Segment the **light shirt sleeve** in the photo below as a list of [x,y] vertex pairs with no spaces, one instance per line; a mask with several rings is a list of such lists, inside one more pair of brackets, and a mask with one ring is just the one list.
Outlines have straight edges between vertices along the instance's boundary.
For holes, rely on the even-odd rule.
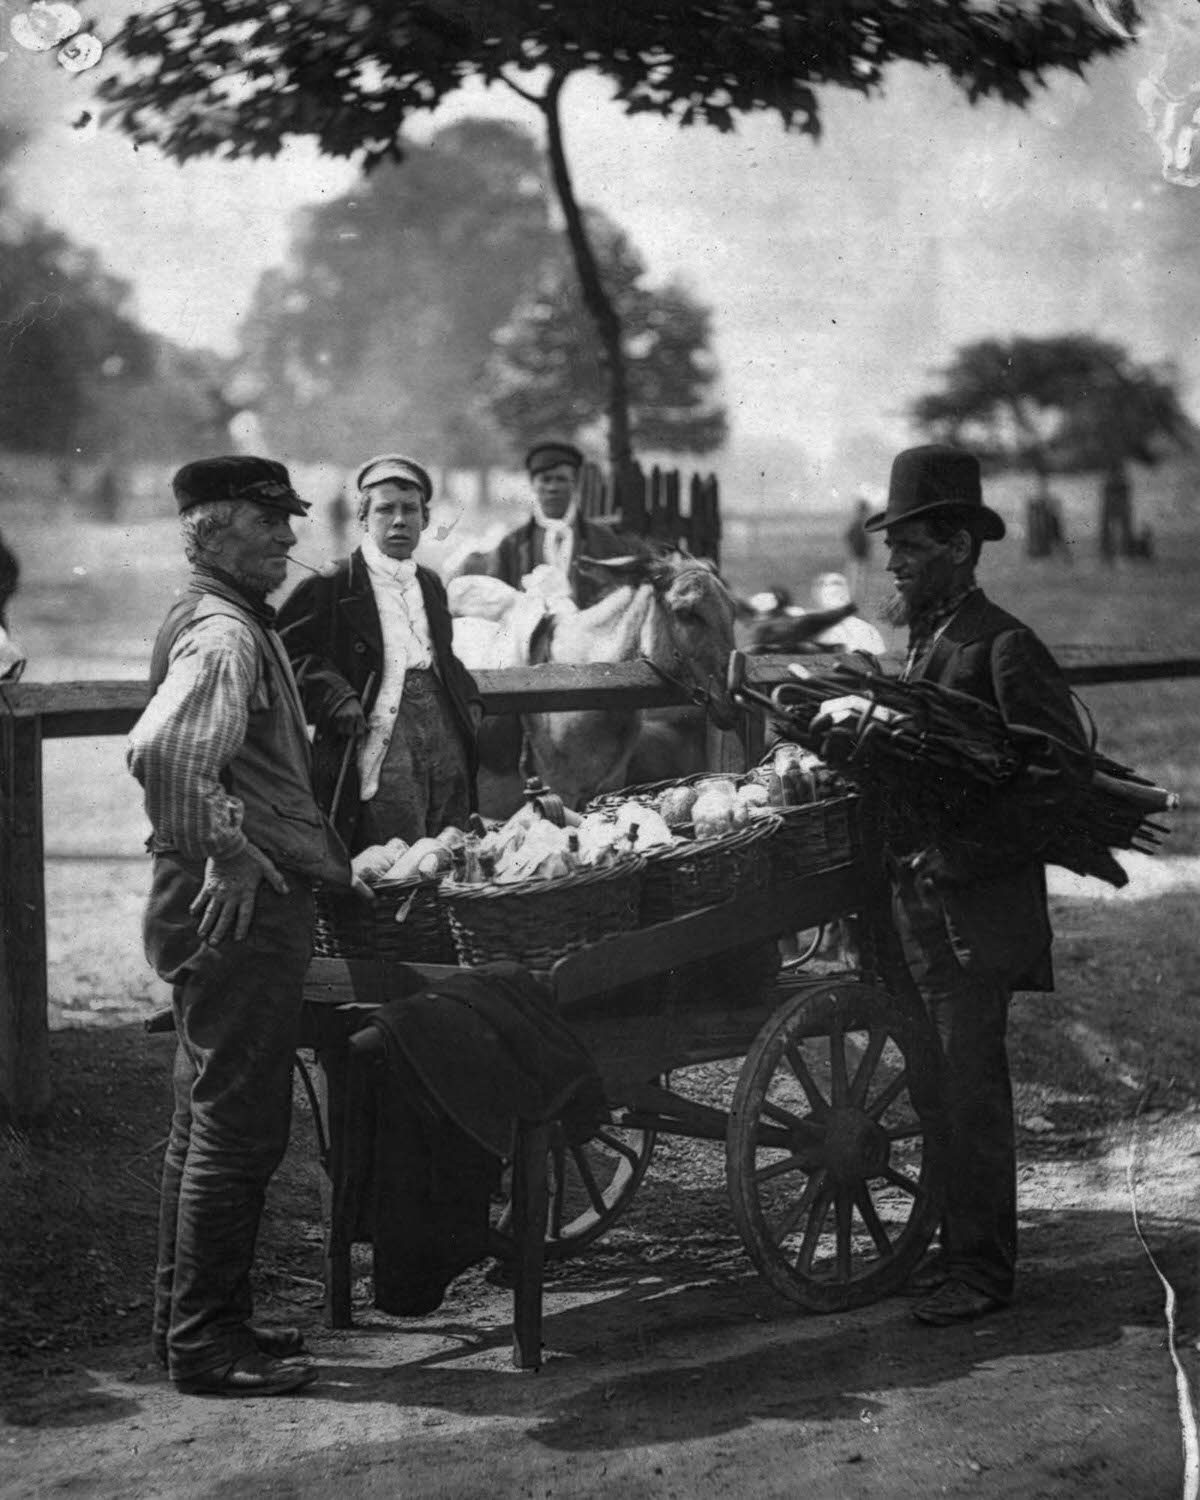
[[249,843],[242,831],[243,804],[222,785],[220,775],[244,743],[250,704],[261,673],[257,647],[249,628],[223,615],[203,619],[182,631],[171,650],[167,674],[128,738],[126,765],[143,787],[147,814],[159,847],[169,847],[192,859],[235,857]]

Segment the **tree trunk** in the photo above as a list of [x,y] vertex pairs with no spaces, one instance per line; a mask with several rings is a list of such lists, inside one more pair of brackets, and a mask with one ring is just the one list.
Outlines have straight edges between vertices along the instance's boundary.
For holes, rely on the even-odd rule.
[[558,102],[566,75],[556,75],[539,104],[547,121],[549,154],[552,176],[565,221],[568,240],[575,263],[585,304],[597,328],[608,378],[609,461],[614,471],[619,472],[632,460],[627,377],[619,316],[603,284],[599,268],[574,191],[565,153]]
[[476,471],[476,500],[478,508],[482,510],[488,508],[491,502],[490,485],[490,468],[485,465],[478,465]]

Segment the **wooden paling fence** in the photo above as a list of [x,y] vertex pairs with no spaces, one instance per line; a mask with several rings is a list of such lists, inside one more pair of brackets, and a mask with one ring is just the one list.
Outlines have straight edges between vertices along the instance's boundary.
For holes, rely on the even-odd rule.
[[595,464],[585,464],[581,490],[581,507],[584,515],[594,518],[610,518],[629,532],[685,548],[695,556],[710,559],[719,566],[721,533],[719,510],[719,486],[716,474],[692,474],[686,481],[679,471],[653,467],[647,470],[635,462],[608,476]]
[[[52,684],[0,684],[0,1002],[0,1122],[26,1126],[45,1114],[51,1099],[48,1044],[42,752],[45,739],[127,734],[147,702],[147,687],[139,681],[78,681]],[[477,673],[488,714],[618,708],[637,709],[678,704],[686,700],[647,665],[635,662],[592,666],[550,665]],[[1163,658],[1144,652],[1061,647],[1055,653],[1073,684],[1089,684],[1200,677],[1200,657]],[[749,659],[748,684],[766,692],[787,677],[787,659],[773,656]],[[747,764],[761,754],[762,720],[752,715],[746,722],[743,751]],[[831,667],[837,658],[809,658],[816,671]]]

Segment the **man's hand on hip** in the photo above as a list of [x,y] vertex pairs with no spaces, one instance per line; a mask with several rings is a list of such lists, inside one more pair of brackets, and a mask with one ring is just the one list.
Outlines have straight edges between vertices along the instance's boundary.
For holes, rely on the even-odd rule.
[[246,938],[253,917],[259,884],[265,879],[278,894],[287,894],[288,887],[281,873],[264,853],[252,844],[247,844],[244,850],[236,856],[222,859],[208,858],[203,887],[189,909],[192,915],[199,917],[198,931],[202,939],[217,947],[231,931],[235,942]]

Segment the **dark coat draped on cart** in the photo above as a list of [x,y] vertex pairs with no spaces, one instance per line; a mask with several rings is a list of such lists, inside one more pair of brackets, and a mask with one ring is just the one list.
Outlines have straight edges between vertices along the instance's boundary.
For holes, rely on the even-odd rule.
[[[1042,806],[1028,800],[1020,787],[997,794],[987,812],[936,840],[952,867],[960,870],[965,883],[943,891],[948,936],[961,962],[979,961],[1018,990],[1052,990],[1051,928],[1041,852],[1054,835],[1053,788]],[[1008,725],[1034,730],[1086,757],[1087,746],[1067,682],[1050,653],[1028,627],[974,589],[932,645],[910,667],[908,679],[932,681],[994,706]],[[916,821],[908,832],[912,852],[930,843],[930,829]],[[892,835],[893,850],[906,839],[902,824]]]
[[[314,725],[314,784],[320,805],[328,811],[339,778],[346,742],[332,732],[332,714],[352,695],[358,696],[368,717],[383,677],[383,634],[378,608],[361,549],[329,572],[305,578],[279,608],[278,629],[289,654],[309,722]],[[477,741],[471,704],[483,705],[475,680],[453,652],[452,627],[444,586],[436,573],[418,564],[416,570],[430,630],[435,672],[447,694],[468,765],[472,796],[478,768]],[[360,801],[357,761],[351,754],[334,821],[343,840],[352,848]]]
[[518,964],[496,963],[446,976],[428,989],[418,972],[398,965],[394,976],[400,990],[410,983],[413,989],[384,1005],[351,1041],[345,1129],[353,1144],[335,1212],[339,1223],[353,1225],[353,1238],[374,1244],[374,1304],[395,1315],[419,1315],[438,1306],[451,1279],[489,1253],[489,1203],[503,1158],[512,1157],[518,1123],[560,1120],[569,1140],[586,1140],[606,1115],[601,1083],[590,1054],[558,1015],[548,991]]

